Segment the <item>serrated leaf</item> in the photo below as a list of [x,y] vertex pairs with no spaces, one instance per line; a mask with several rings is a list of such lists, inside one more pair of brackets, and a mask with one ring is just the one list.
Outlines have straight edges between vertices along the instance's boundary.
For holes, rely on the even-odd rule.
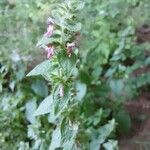
[[68,53],[61,51],[63,52],[58,53],[58,55],[57,55],[59,63],[63,69],[66,74],[71,74],[76,65],[76,56],[73,52],[70,58],[67,54]]
[[42,75],[46,75],[49,71],[50,73],[51,68],[51,64],[50,60],[45,60],[45,61],[36,66],[33,70],[28,73],[27,76],[33,76]]
[[51,109],[53,102],[53,98],[51,94],[50,96],[46,97],[40,104],[37,110],[35,111],[34,116],[37,116],[49,113],[51,110]]
[[76,32],[81,30],[81,23],[74,24],[70,24],[67,22],[63,23],[65,24],[65,26],[69,31]]
[[67,150],[68,148],[72,150],[73,150],[76,143],[75,144],[77,133],[78,133],[79,123],[70,123],[72,124],[68,126],[69,123],[68,122],[64,120],[62,123],[61,127],[62,139],[62,145],[63,149]]
[[56,124],[59,122],[62,122],[60,121],[64,118],[63,117],[62,113],[67,110],[69,99],[70,101],[70,97],[71,97],[69,92],[65,89],[64,88],[64,93],[65,93],[63,97],[60,98],[59,91],[60,88],[58,86],[55,91],[53,93],[53,101],[54,99],[53,105],[51,109],[52,110],[49,115],[48,120],[50,122]]

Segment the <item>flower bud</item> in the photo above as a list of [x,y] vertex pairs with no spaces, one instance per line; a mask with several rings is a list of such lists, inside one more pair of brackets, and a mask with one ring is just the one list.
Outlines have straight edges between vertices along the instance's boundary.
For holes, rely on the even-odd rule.
[[71,43],[67,43],[67,52],[69,57],[71,57],[72,52],[75,47],[75,43],[73,42]]
[[47,58],[51,58],[54,54],[54,46],[51,46],[47,47],[46,45],[45,50],[47,53]]
[[46,35],[44,36],[48,38],[52,36],[54,31],[54,27],[53,24],[49,24],[47,28],[47,32],[43,35]]

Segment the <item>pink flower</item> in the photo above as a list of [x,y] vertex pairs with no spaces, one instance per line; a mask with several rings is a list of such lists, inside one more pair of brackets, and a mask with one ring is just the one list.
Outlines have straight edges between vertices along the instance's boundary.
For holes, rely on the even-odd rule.
[[53,24],[49,24],[47,28],[47,31],[44,35],[48,38],[52,36],[53,34],[54,28]]
[[67,43],[67,52],[69,57],[71,57],[72,51],[75,47],[75,43],[73,42],[71,43]]
[[60,87],[60,89],[59,93],[60,97],[63,97],[64,95],[64,88],[62,84]]
[[54,46],[51,46],[47,47],[46,45],[45,50],[47,53],[47,58],[51,58],[54,54]]

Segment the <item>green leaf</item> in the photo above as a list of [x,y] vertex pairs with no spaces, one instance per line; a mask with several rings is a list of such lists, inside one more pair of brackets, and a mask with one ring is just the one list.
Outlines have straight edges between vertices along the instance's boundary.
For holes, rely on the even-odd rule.
[[27,76],[32,76],[43,75],[43,76],[50,72],[51,68],[51,64],[50,60],[45,60],[45,61],[36,66],[33,70],[28,73]]
[[35,111],[37,106],[36,103],[36,99],[31,99],[33,100],[28,101],[25,106],[26,110],[26,114],[25,112],[27,120],[32,124],[36,123],[35,116],[33,115]]
[[146,57],[144,64],[146,65],[150,65],[150,57],[148,57],[147,59]]
[[61,43],[61,39],[59,35],[58,37],[55,33],[53,36],[54,37],[48,38],[44,36],[43,36],[41,40],[40,39],[36,46],[39,47],[43,47],[41,46],[55,43]]
[[46,97],[40,104],[37,110],[35,111],[34,116],[37,116],[49,113],[51,110],[53,102],[53,98],[51,94],[50,96]]
[[3,86],[1,82],[0,83],[0,92],[1,94],[3,90]]
[[118,128],[120,132],[128,132],[131,127],[131,119],[129,115],[126,111],[122,110],[120,110],[116,115],[115,117],[116,121],[118,124]]
[[9,83],[9,88],[10,86],[11,91],[14,91],[16,85],[16,81],[13,81]]
[[120,54],[116,54],[115,56],[114,54],[110,60],[111,61],[119,61],[120,58],[121,60],[122,55]]
[[52,105],[51,110],[48,116],[48,122],[53,123],[51,124],[56,124],[57,125],[59,121],[56,114],[55,113],[55,107],[56,106]]
[[87,84],[87,85],[91,83],[92,78],[91,77],[88,73],[83,70],[81,70],[80,73],[80,79],[82,82]]
[[38,95],[42,97],[46,97],[48,94],[48,87],[45,81],[41,80],[36,80],[36,81],[32,83],[31,87],[34,92]]
[[135,80],[136,84],[137,89],[138,88],[147,84],[150,84],[150,73],[149,72],[147,73],[144,74],[144,73],[135,78],[136,82]]
[[119,150],[118,146],[118,142],[115,140],[108,140],[108,142],[103,144],[104,149],[107,150]]
[[81,23],[74,24],[70,24],[67,22],[65,22],[65,26],[69,31],[76,32],[81,30]]
[[98,110],[95,115],[93,124],[96,126],[101,120],[102,118],[103,113],[103,109],[102,108]]
[[18,81],[22,80],[25,76],[26,67],[25,64],[24,64],[20,61],[18,62],[17,63],[18,72],[17,70],[15,73]]
[[99,125],[97,124],[100,123],[103,116],[103,109],[101,108],[94,113],[96,114],[91,115],[93,116],[88,117],[86,122],[88,122],[85,124],[90,125],[92,124],[92,127],[94,125],[95,126]]
[[78,11],[83,9],[85,5],[85,2],[83,1],[78,1],[78,6],[77,4],[76,10]]
[[105,140],[111,133],[115,128],[115,121],[113,118],[110,122],[109,120],[109,123],[100,128],[98,132],[99,132],[99,137],[98,138],[101,145]]
[[57,126],[57,128],[53,131],[51,143],[49,149],[50,150],[55,150],[61,146],[61,131],[59,126]]
[[63,117],[62,113],[68,110],[69,101],[71,98],[70,91],[69,93],[67,89],[64,89],[65,91],[64,97],[60,98],[59,91],[60,88],[58,87],[53,93],[53,101],[54,99],[53,105],[51,109],[51,111],[48,118],[48,121],[52,123],[57,124],[58,122],[62,122],[60,121],[64,118]]
[[64,150],[70,150],[68,149],[74,150],[74,146],[76,145],[76,138],[78,131],[79,125],[78,123],[74,123],[72,122],[69,126],[69,121],[68,123],[65,119],[62,123],[61,127],[62,139],[62,146]]
[[71,75],[73,70],[75,69],[77,57],[76,56],[73,52],[70,58],[69,56],[68,56],[66,52],[62,51],[57,54],[59,55],[57,55],[60,66],[62,67],[65,73]]
[[101,146],[101,144],[103,144],[107,138],[108,138],[111,133],[115,128],[115,121],[113,118],[110,122],[109,120],[109,123],[101,127],[97,130],[94,132],[96,132],[92,138],[92,140],[90,144],[90,150],[99,150]]
[[124,87],[124,83],[123,80],[111,80],[110,82],[110,86],[113,93],[117,96],[122,94],[122,91]]
[[106,58],[108,58],[108,57],[110,53],[110,51],[109,44],[107,43],[101,42],[103,43],[100,43],[97,49],[99,50],[101,55],[102,55]]
[[76,83],[76,88],[77,94],[76,95],[78,100],[81,101],[85,95],[87,90],[87,88],[86,84],[79,82]]
[[71,2],[67,3],[68,7],[74,11],[75,10],[79,12],[79,10],[82,10],[85,4],[85,2],[81,1],[69,1]]
[[105,77],[111,77],[115,72],[117,68],[116,67],[114,68],[109,68],[105,75]]

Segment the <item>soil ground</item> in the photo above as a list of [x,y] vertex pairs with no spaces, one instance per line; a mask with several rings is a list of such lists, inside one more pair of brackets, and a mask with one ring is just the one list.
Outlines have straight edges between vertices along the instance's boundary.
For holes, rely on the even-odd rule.
[[137,100],[131,101],[126,102],[125,107],[126,109],[129,113],[131,117],[132,121],[132,127],[128,134],[125,134],[121,136],[119,143],[120,150],[150,150],[150,93],[142,93]]

